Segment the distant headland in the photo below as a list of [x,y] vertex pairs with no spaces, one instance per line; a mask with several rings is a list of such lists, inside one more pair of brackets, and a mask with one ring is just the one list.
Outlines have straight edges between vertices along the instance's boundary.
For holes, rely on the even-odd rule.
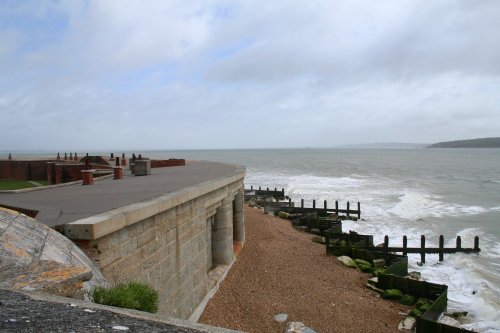
[[490,138],[480,138],[476,139],[462,140],[442,142],[436,143],[429,146],[426,148],[500,148],[500,137],[494,137]]

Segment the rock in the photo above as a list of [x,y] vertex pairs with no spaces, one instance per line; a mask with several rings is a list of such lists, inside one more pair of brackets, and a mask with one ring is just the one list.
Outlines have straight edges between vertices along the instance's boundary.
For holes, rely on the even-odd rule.
[[278,217],[282,218],[283,219],[289,219],[290,215],[291,214],[281,211],[278,212]]
[[354,260],[347,256],[341,256],[336,259],[339,261],[343,264],[348,267],[354,268],[358,267],[357,266]]
[[325,244],[325,238],[320,236],[314,236],[313,238],[312,236],[312,241],[319,244]]
[[466,317],[468,314],[468,312],[466,311],[456,311],[458,312],[453,312],[445,313],[445,315],[453,318],[458,320],[459,319]]
[[370,266],[372,266],[370,265],[372,264],[367,261],[360,259],[354,259],[355,263],[359,266],[359,265]]
[[419,298],[416,304],[416,308],[423,313],[429,309],[432,303],[432,301],[428,299],[424,298]]
[[422,315],[422,312],[416,308],[415,308],[411,310],[409,314],[410,316],[414,317],[418,317]]
[[368,282],[369,283],[376,285],[378,282],[378,277],[373,277],[369,279]]
[[306,226],[302,226],[298,225],[300,226],[294,226],[294,230],[295,229],[298,231],[306,232],[307,231],[307,227]]
[[368,265],[358,264],[357,267],[358,268],[363,272],[368,273],[372,273],[374,271],[374,267],[370,265]]
[[304,323],[300,322],[289,322],[285,330],[285,333],[314,333],[316,332],[312,329],[306,326],[305,325]]
[[401,331],[409,331],[413,332],[414,329],[416,324],[416,319],[410,316],[402,320],[398,325],[398,330]]
[[310,232],[314,234],[318,234],[317,235],[321,234],[321,233],[320,229],[314,228],[312,228]]
[[460,327],[460,325],[461,325],[459,321],[449,316],[443,315],[439,320],[440,323],[455,327]]
[[396,289],[386,289],[382,295],[382,297],[385,299],[392,299],[399,300],[403,295],[403,294],[400,290]]
[[384,292],[384,290],[380,289],[373,285],[369,283],[368,282],[365,286],[369,289],[374,291],[380,294],[383,294]]
[[285,322],[287,320],[288,316],[287,314],[282,313],[277,315],[273,318],[278,322]]
[[404,305],[412,305],[416,303],[416,298],[413,296],[406,294],[404,294],[398,302]]
[[14,211],[0,208],[0,234],[2,239],[0,243],[0,261],[2,268],[0,272],[0,288],[43,292],[61,296],[77,298],[84,298],[87,291],[96,286],[107,286],[105,279],[97,266],[70,240],[61,234],[36,220]]
[[385,267],[386,263],[385,259],[373,259],[373,266],[377,268],[381,268]]
[[416,271],[411,271],[413,272],[409,272],[406,276],[406,278],[413,279],[411,280],[423,281],[422,276],[421,278],[421,273]]

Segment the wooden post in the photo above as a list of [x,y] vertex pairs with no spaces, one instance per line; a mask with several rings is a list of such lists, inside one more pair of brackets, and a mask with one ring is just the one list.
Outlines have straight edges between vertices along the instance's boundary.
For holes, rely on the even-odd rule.
[[337,217],[339,214],[338,201],[335,201],[335,210]]
[[259,191],[261,191],[261,186],[259,186]]
[[316,200],[313,200],[313,209],[317,208],[316,207]]
[[347,205],[347,217],[351,216],[350,215],[350,204],[348,200]]
[[276,193],[277,189],[276,186],[274,190]]
[[480,251],[479,244],[479,237],[477,236],[475,236],[474,241],[474,251],[478,252]]
[[8,158],[8,160],[12,160],[12,155],[13,154],[9,153]]
[[291,200],[293,199],[289,198],[289,207],[291,210],[292,206],[292,201]]
[[443,261],[444,259],[444,255],[443,251],[444,245],[444,236],[442,235],[440,235],[439,240],[439,261]]
[[461,249],[461,237],[459,236],[457,236],[456,241],[456,249]]
[[301,199],[301,208],[304,208],[304,199]]
[[283,199],[285,196],[285,191],[283,187],[282,189],[282,193]]
[[324,209],[327,210],[327,202],[328,201],[324,200]]
[[253,186],[252,184],[250,190],[253,191]]
[[403,255],[407,255],[406,249],[407,247],[407,237],[405,234],[403,237]]
[[384,238],[384,252],[387,253],[388,251],[389,243],[389,239],[388,235],[385,235]]
[[59,162],[60,158],[60,153],[57,153],[57,159]]
[[361,215],[360,203],[361,202],[357,202],[358,217],[359,220]]
[[269,187],[268,188],[267,186],[266,191],[269,192]]
[[425,235],[421,235],[421,253],[420,251],[421,259],[421,264],[424,264],[425,262]]

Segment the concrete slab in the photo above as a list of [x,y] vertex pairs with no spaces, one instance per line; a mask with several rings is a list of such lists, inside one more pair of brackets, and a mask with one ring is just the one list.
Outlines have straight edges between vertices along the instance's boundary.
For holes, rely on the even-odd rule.
[[188,161],[185,166],[161,168],[153,168],[150,176],[138,177],[128,174],[121,180],[106,179],[97,181],[92,185],[83,186],[79,184],[21,193],[0,193],[0,204],[29,209],[38,210],[37,220],[50,226],[65,224],[76,221],[132,204],[150,200],[159,196],[210,181],[233,176],[244,172],[244,168],[240,166],[213,162],[197,161]]

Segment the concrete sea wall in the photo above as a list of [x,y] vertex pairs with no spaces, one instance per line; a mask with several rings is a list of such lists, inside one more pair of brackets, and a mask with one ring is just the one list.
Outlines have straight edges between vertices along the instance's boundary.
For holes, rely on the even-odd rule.
[[228,267],[234,259],[234,251],[242,247],[244,240],[244,226],[243,209],[244,191],[243,182],[245,171],[241,167],[233,175],[219,178],[94,216],[64,225],[64,233],[84,250],[91,259],[98,263],[104,276],[110,284],[133,279],[150,283],[159,293],[159,314],[186,319],[192,317],[193,313],[198,312],[217,281],[221,275],[213,274],[220,271],[221,267]]

